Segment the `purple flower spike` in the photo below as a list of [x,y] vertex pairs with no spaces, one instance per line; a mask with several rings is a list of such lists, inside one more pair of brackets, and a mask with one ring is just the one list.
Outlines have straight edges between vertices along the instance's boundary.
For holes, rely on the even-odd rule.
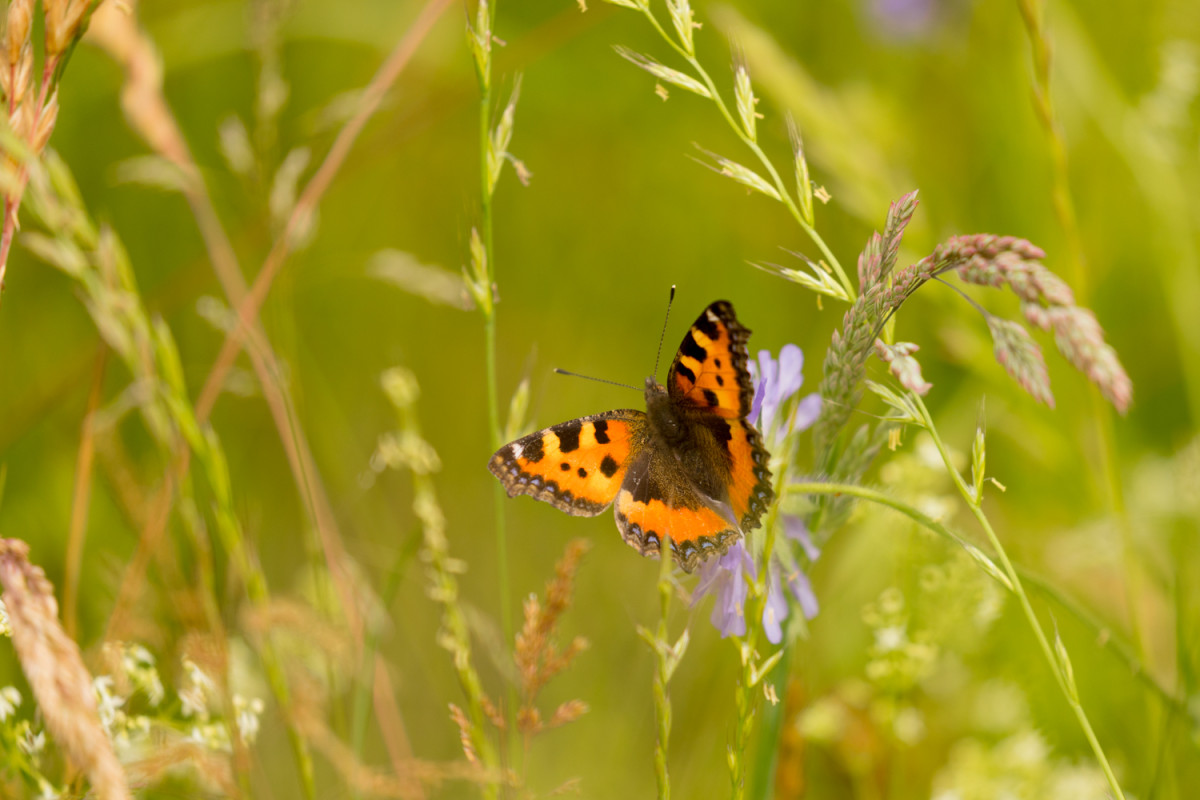
[[752,580],[756,577],[755,563],[740,541],[732,546],[728,552],[718,558],[704,562],[701,567],[699,581],[692,598],[693,605],[707,594],[715,595],[711,621],[724,638],[731,635],[742,636],[746,633],[744,606],[748,590],[747,577]]

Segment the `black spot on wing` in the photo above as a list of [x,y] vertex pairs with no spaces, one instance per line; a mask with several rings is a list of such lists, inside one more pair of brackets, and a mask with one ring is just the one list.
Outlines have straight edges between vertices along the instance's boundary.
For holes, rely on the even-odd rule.
[[[694,327],[698,329],[703,333],[711,340],[715,340],[719,337],[720,331],[720,327],[718,323],[709,318],[708,310],[715,310],[722,303],[714,303],[710,308],[701,314],[694,324]],[[715,312],[720,314],[720,310]]]
[[[724,377],[719,374],[715,376],[718,386],[724,387]],[[720,363],[719,359],[716,359],[718,368]]]
[[708,352],[696,342],[690,330],[685,336],[679,350],[680,355],[689,357],[694,359],[698,362],[703,363],[707,358]]
[[580,478],[587,478],[587,472],[585,468],[581,467],[576,471]]
[[692,384],[696,383],[696,374],[689,368],[680,362],[675,362],[675,371],[677,375],[682,377]]
[[601,472],[608,478],[610,478],[616,473],[619,468],[618,464],[611,456],[606,454],[601,462],[600,467]]
[[564,462],[560,463],[560,469],[563,471],[568,471],[570,468],[570,464],[567,462]]
[[565,424],[554,430],[559,440],[559,448],[562,453],[569,453],[579,448],[582,423],[578,421],[573,421]]
[[715,407],[719,407],[719,399],[715,392],[706,388],[703,392],[705,398],[705,402],[710,406]]
[[606,444],[610,442],[610,438],[607,433],[608,424],[607,420],[597,420],[593,423],[595,441],[600,444]]
[[541,461],[544,456],[542,435],[538,434],[529,438],[522,446],[521,457],[530,463],[537,463]]

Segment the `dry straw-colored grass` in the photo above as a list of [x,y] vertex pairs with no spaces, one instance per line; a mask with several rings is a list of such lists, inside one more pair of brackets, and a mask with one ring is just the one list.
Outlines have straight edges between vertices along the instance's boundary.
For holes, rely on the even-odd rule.
[[41,569],[28,561],[28,543],[13,539],[0,539],[0,582],[12,629],[12,638],[19,661],[30,685],[48,730],[68,757],[88,778],[96,796],[102,800],[118,800],[131,797],[124,772],[100,723],[91,676],[84,664],[79,648],[65,633],[60,623],[53,587]]

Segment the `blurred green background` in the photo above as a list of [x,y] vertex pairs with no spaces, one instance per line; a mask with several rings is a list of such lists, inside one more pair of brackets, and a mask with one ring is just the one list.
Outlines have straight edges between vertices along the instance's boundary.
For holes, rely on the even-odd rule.
[[[814,177],[833,197],[817,210],[817,227],[848,268],[900,193],[919,188],[921,205],[905,239],[905,264],[952,234],[988,232],[1031,239],[1095,312],[1135,383],[1133,411],[1113,421],[1120,483],[1134,528],[1136,552],[1124,553],[1103,476],[1089,387],[1042,336],[1058,408],[1037,406],[995,365],[982,319],[950,289],[929,285],[898,318],[897,338],[920,343],[931,408],[945,438],[966,453],[985,396],[991,473],[1008,487],[985,506],[1010,551],[1127,638],[1129,575],[1148,669],[1169,689],[1196,697],[1199,460],[1194,427],[1200,408],[1200,142],[1195,101],[1200,67],[1200,5],[1189,1],[1049,4],[1046,27],[1054,49],[1053,81],[1085,256],[1083,281],[1075,274],[1052,202],[1049,146],[1032,104],[1030,45],[1016,3],[879,0],[698,3],[697,55],[726,90],[734,43],[762,95],[760,141],[781,166],[789,162],[784,110],[798,120]],[[527,187],[505,172],[494,199],[500,397],[503,408],[522,377],[530,377],[532,425],[643,403],[634,392],[551,374],[554,366],[638,386],[653,366],[668,286],[679,286],[666,349],[707,302],[728,298],[753,334],[751,349],[803,346],[808,391],[816,388],[824,350],[844,308],[750,266],[748,260],[799,265],[782,247],[818,255],[780,206],[696,164],[693,143],[748,165],[752,161],[707,102],[676,88],[664,103],[651,77],[615,56],[618,43],[678,66],[639,15],[598,2],[498,2],[497,97],[523,76],[511,150],[534,174]],[[460,5],[444,14],[361,137],[322,202],[313,238],[289,258],[262,312],[351,554],[376,592],[416,527],[409,478],[391,472],[363,481],[378,436],[396,425],[378,375],[393,364],[409,367],[420,380],[422,427],[444,463],[436,481],[454,554],[470,566],[460,583],[477,632],[477,662],[493,697],[505,695],[497,668],[498,596],[481,317],[432,303],[369,274],[372,256],[388,248],[458,273],[478,214],[477,90]],[[145,3],[137,13],[161,54],[166,94],[251,281],[278,230],[268,209],[272,177],[294,147],[310,148],[307,180],[344,119],[347,93],[363,87],[421,8],[408,0],[215,2]],[[591,539],[562,635],[586,635],[592,647],[546,691],[546,706],[580,697],[592,710],[579,721],[535,739],[525,761],[527,786],[541,793],[577,776],[585,798],[653,795],[652,657],[634,627],[654,624],[656,565],[623,546],[609,516],[574,520],[541,503],[506,502],[513,602],[542,589],[569,538]],[[30,541],[33,559],[60,585],[79,438],[101,340],[71,281],[17,245],[0,309],[0,460],[7,469],[0,533]],[[801,758],[809,797],[933,797],[968,741],[1003,741],[967,718],[962,693],[998,680],[1025,696],[1026,722],[1046,743],[1043,763],[1089,764],[1089,749],[1011,603],[989,627],[968,620],[941,644],[933,672],[903,695],[923,717],[924,734],[909,744],[875,731],[875,745],[808,743]],[[122,179],[128,161],[148,152],[120,113],[121,70],[85,40],[64,77],[53,146],[74,171],[92,216],[113,226],[128,249],[146,305],[172,327],[193,394],[208,374],[223,336],[196,311],[203,297],[222,297],[188,206],[180,195]],[[864,678],[873,631],[862,609],[894,585],[919,607],[922,569],[954,558],[895,517],[866,513],[831,540],[811,576],[822,608],[792,658],[793,688],[810,704]],[[1071,615],[1050,607],[1071,653],[1084,704],[1128,792],[1141,798],[1193,797],[1200,788],[1194,721],[1170,713]],[[230,462],[239,516],[279,597],[302,593],[313,535],[266,407],[256,392],[224,394],[212,417]],[[669,764],[678,797],[724,797],[737,655],[708,623],[708,604],[676,613],[694,641],[672,684],[675,728]],[[419,562],[407,562],[381,647],[398,686],[397,703],[418,757],[444,761],[462,757],[445,704],[461,700]],[[129,479],[148,497],[165,469],[135,417],[119,426],[122,453],[98,458],[81,585],[81,646],[97,646],[139,531],[119,489]],[[255,780],[268,798],[297,796],[283,724],[269,707],[255,752]],[[893,469],[869,478],[915,498],[950,498],[946,477],[924,467],[910,436]],[[218,128],[236,115],[256,138],[257,180],[236,176],[220,152]],[[154,577],[160,604],[144,643],[171,662],[170,588]],[[258,111],[263,70],[276,67],[288,93],[276,121]],[[126,388],[130,376],[110,358],[102,384],[106,405]],[[324,797],[347,796],[333,768],[319,762]],[[969,515],[947,503],[949,523],[975,536]],[[987,306],[1015,315],[1015,302],[971,290]],[[0,655],[0,685],[18,680],[9,650]],[[371,763],[385,763],[373,729],[364,752]],[[861,776],[838,747],[868,754]],[[451,783],[433,796],[473,796],[476,790]],[[255,386],[244,355],[234,378]],[[222,597],[235,621],[237,596]]]

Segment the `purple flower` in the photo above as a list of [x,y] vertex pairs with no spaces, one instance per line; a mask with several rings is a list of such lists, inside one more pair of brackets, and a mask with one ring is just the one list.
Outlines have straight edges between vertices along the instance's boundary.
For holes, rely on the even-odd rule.
[[784,515],[784,533],[786,538],[800,544],[810,562],[815,562],[819,556],[820,551],[813,543],[805,523],[801,518],[791,515]]
[[706,594],[713,594],[715,598],[711,619],[713,625],[721,632],[722,638],[732,635],[743,636],[746,632],[744,609],[748,588],[747,578],[752,581],[757,574],[754,562],[741,541],[737,541],[724,555],[701,564],[699,582],[693,594],[692,605],[696,603]]
[[926,38],[933,32],[938,16],[937,4],[932,0],[870,0],[866,3],[873,25],[882,37],[895,40],[914,40]]
[[800,348],[793,344],[786,344],[781,348],[778,360],[774,359],[768,350],[759,351],[757,362],[751,361],[748,366],[755,386],[755,393],[749,418],[757,427],[769,444],[773,444],[791,432],[805,429],[813,424],[819,415],[821,406],[821,397],[814,393],[803,398],[795,405],[785,425],[777,418],[781,408],[803,385],[803,354]]
[[[815,422],[820,412],[821,397],[812,393],[786,409],[787,404],[803,386],[803,353],[797,345],[786,344],[776,360],[768,350],[760,351],[757,360],[748,365],[756,389],[748,419],[756,425],[771,449],[791,433],[806,429]],[[721,557],[704,562],[700,569],[700,578],[692,599],[693,606],[707,594],[715,595],[711,621],[724,637],[746,635],[745,603],[751,582],[758,576],[756,564],[740,540]],[[806,618],[812,618],[818,611],[817,601],[807,577],[798,567],[785,567],[797,561],[774,553],[770,557],[766,583],[767,595],[762,617],[762,624],[767,637],[775,645],[783,641],[783,622],[790,612],[789,594]],[[786,542],[798,542],[809,564],[820,555],[801,519],[784,514],[784,539],[779,546],[786,547]]]
[[[785,586],[797,603],[806,619],[812,619],[818,613],[819,605],[807,575],[797,567],[783,575],[784,567],[779,557],[774,555],[771,560],[768,576],[767,599],[763,614],[763,627],[769,641],[774,644],[779,644],[783,637],[782,624],[789,612],[789,605],[784,590]],[[792,515],[783,515],[785,539],[799,543],[810,563],[815,561],[820,552],[812,542],[803,520]]]

